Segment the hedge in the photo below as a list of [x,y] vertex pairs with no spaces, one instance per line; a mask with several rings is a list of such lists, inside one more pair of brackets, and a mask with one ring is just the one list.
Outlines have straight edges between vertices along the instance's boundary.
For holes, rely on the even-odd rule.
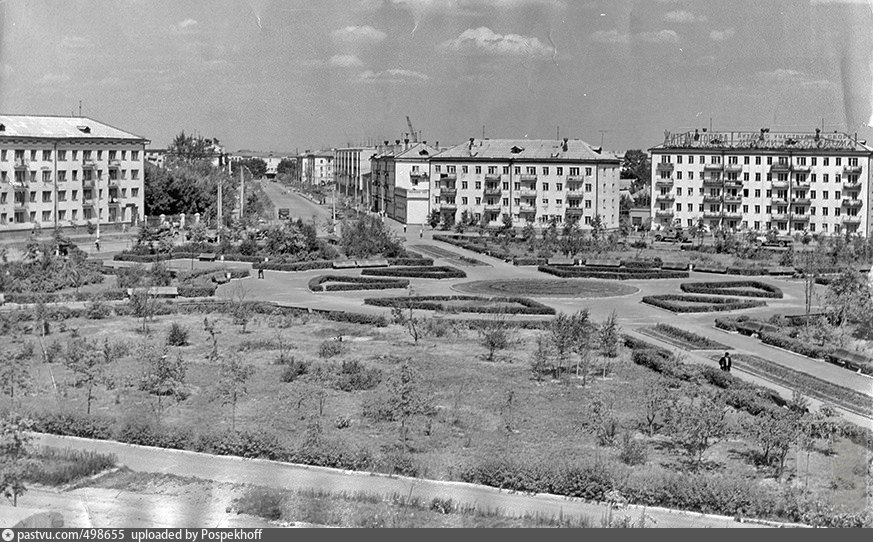
[[485,238],[460,237],[437,234],[433,236],[433,240],[441,241],[468,250],[508,261],[513,260],[513,254],[505,251],[495,246],[484,246],[475,242],[467,242],[462,239],[475,239],[480,240]]
[[[684,283],[680,285],[680,289],[684,292],[691,293],[697,293],[713,295],[733,295],[741,297],[774,298],[782,298],[783,294],[780,289],[772,285],[757,281],[720,281],[718,282],[688,283]],[[748,288],[745,290],[737,290],[741,288]]]
[[611,271],[603,269],[587,269],[583,267],[538,266],[539,271],[563,278],[594,278],[618,280],[638,280],[688,278],[690,274],[686,271],[670,271],[633,268],[621,268],[617,270]]
[[433,266],[434,260],[430,258],[416,257],[406,257],[404,258],[388,258],[387,260],[390,266],[417,266],[421,267],[428,266]]
[[122,289],[107,289],[95,293],[79,292],[57,293],[8,293],[4,295],[5,303],[27,304],[67,302],[70,301],[89,301],[97,297],[107,301],[118,300],[122,300],[126,298],[126,290]]
[[759,337],[762,343],[773,346],[779,347],[811,358],[824,359],[831,353],[832,349],[825,347],[821,347],[796,339],[780,333],[766,332],[760,332]]
[[734,318],[730,317],[720,318],[716,318],[714,322],[716,328],[734,332],[738,331],[737,330],[737,325],[743,323],[750,321],[750,318],[747,316],[739,316]]
[[[323,276],[315,277],[308,282],[308,288],[315,292],[330,291],[373,290],[403,288],[408,287],[409,280],[371,278],[365,277],[355,277],[331,275],[325,275]],[[340,284],[333,284],[323,285],[327,282],[337,282]]]
[[181,285],[177,287],[178,296],[183,297],[209,297],[214,296],[218,285],[212,284],[206,285]]
[[284,263],[262,262],[253,264],[252,268],[257,269],[281,271],[305,271],[317,269],[330,269],[333,265],[333,261],[325,260],[313,260],[315,261],[310,261],[291,263]]
[[723,268],[711,266],[701,265],[694,265],[693,270],[696,272],[706,273],[721,274],[727,274],[727,268]]
[[651,260],[636,260],[638,259],[621,260],[621,266],[626,268],[649,269],[658,269],[662,267],[663,263],[661,259],[656,257]]
[[770,269],[766,267],[727,267],[726,270],[727,274],[749,276],[762,276],[770,274]]
[[723,349],[724,345],[689,331],[666,324],[659,323],[653,328],[658,332],[697,348],[704,349]]
[[[696,295],[667,294],[663,295],[644,296],[641,302],[678,313],[718,312],[753,308],[766,306],[765,301],[751,300],[743,300],[735,298],[722,298]],[[692,305],[681,304],[678,302],[692,303]]]
[[520,257],[513,258],[513,265],[518,266],[536,266],[547,265],[547,258]]
[[364,268],[360,274],[370,276],[395,277],[423,278],[434,279],[447,279],[466,278],[466,273],[459,269],[449,266],[426,266],[422,267],[407,267],[385,268]]
[[490,313],[540,315],[554,315],[556,310],[541,303],[525,298],[506,298],[496,297],[492,298],[473,296],[417,296],[415,297],[404,297],[368,298],[364,300],[365,304],[375,306],[397,308],[409,308],[423,310],[431,310],[435,311],[446,310],[444,302],[457,301],[472,301],[510,303],[522,305],[521,307],[496,307],[483,305],[459,307],[457,312],[476,313]]

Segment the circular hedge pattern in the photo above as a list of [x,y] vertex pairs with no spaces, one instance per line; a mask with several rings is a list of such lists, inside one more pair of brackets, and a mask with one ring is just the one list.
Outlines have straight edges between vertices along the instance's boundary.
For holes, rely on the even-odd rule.
[[628,285],[605,281],[578,279],[557,280],[545,279],[514,279],[510,280],[490,280],[469,282],[453,285],[452,288],[460,292],[484,295],[505,296],[560,297],[600,298],[623,296],[637,293],[639,289]]

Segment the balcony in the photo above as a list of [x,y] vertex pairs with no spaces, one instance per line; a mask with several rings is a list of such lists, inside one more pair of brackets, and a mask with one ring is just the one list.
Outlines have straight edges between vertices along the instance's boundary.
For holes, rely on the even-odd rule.
[[[454,182],[446,182],[442,183],[438,183],[436,187],[437,188],[441,190],[450,189],[455,189],[456,187],[456,183]],[[387,183],[385,183],[385,186],[387,186]]]
[[536,208],[534,205],[528,204],[520,204],[519,207],[519,214],[535,214],[536,212]]
[[440,196],[451,197],[455,197],[457,194],[457,190],[453,188],[440,188],[439,192]]
[[567,193],[567,198],[570,199],[581,199],[585,197],[585,192],[582,190],[569,190]]
[[583,208],[577,207],[568,207],[565,211],[565,217],[582,217],[584,212]]
[[742,181],[734,179],[728,179],[730,180],[725,180],[724,185],[726,188],[735,189],[742,189],[743,183]]
[[121,204],[120,200],[117,198],[111,198],[108,203],[109,208],[116,208],[120,206]]
[[484,192],[484,196],[489,197],[489,196],[494,197],[499,197],[503,194],[501,188],[485,188]]
[[456,211],[457,209],[457,203],[441,202],[439,203],[440,211]]
[[500,174],[486,174],[485,177],[485,181],[488,182],[498,182],[502,179]]
[[484,206],[484,211],[499,212],[502,208],[502,207],[499,203],[495,203],[491,204],[486,203]]
[[118,188],[120,185],[120,180],[118,179],[109,179],[108,182],[108,187],[111,188]]
[[859,215],[846,215],[842,217],[842,223],[847,224],[860,224],[861,222],[862,217]]
[[723,187],[724,181],[720,178],[704,178],[703,182],[703,186]]
[[83,189],[93,189],[95,186],[95,180],[91,179],[92,180],[84,180],[82,181],[82,185]]
[[783,197],[772,197],[771,200],[771,205],[776,206],[780,205],[784,206],[788,205],[788,201],[787,198]]
[[536,182],[538,178],[539,177],[535,174],[521,174],[518,179],[522,182]]
[[591,179],[590,178],[586,176],[578,175],[570,175],[565,179],[569,183],[582,183],[587,181]]
[[721,219],[723,215],[724,214],[720,211],[704,211],[703,216],[703,218],[708,219]]
[[665,178],[658,178],[655,182],[656,187],[672,187],[674,183],[673,179]]
[[703,200],[704,203],[721,203],[723,199],[721,195],[704,195]]
[[15,200],[13,204],[13,206],[14,210],[19,211],[25,210],[27,207],[27,202],[23,200]]
[[810,215],[806,214],[793,213],[791,216],[792,221],[797,222],[808,222],[810,219]]
[[780,161],[775,163],[770,166],[770,172],[789,172],[791,169],[790,163]]
[[85,208],[93,208],[94,206],[93,202],[86,199],[83,199],[82,203],[82,207]]
[[413,179],[424,179],[428,178],[428,174],[426,172],[418,171],[411,171],[410,174],[410,178]]
[[704,171],[724,171],[725,168],[723,164],[715,164],[711,163],[709,164],[705,164],[704,167]]
[[844,190],[858,190],[862,188],[860,180],[852,181],[848,180],[844,180],[842,184]]
[[458,178],[456,173],[443,173],[442,175],[441,173],[439,179],[442,181],[454,181]]
[[848,166],[844,166],[843,171],[844,174],[860,174],[862,171],[862,166],[858,165],[856,166],[846,165]]
[[725,211],[723,214],[723,218],[729,220],[741,220],[743,217],[743,213],[739,211]]
[[671,208],[666,210],[656,210],[654,215],[658,218],[671,218],[674,216],[674,212]]
[[863,205],[863,201],[859,199],[855,199],[845,198],[842,203],[843,207],[852,208],[861,208]]
[[742,196],[736,195],[726,195],[724,198],[724,203],[727,204],[740,204],[742,201]]
[[786,179],[786,181],[778,180],[773,180],[772,183],[772,188],[777,189],[786,189],[789,187],[789,183]]
[[791,199],[791,206],[807,206],[811,205],[811,199],[807,197],[797,197]]
[[121,168],[121,164],[120,160],[114,159],[110,160],[109,159],[108,165],[109,169],[116,169],[116,170]]
[[97,161],[93,159],[84,159],[82,163],[82,169],[95,169],[97,166]]
[[724,168],[725,172],[729,172],[736,173],[742,172],[743,168],[743,166],[739,164],[727,164]]
[[667,162],[659,162],[656,166],[656,171],[660,172],[664,171],[665,172],[673,172],[675,168],[674,164]]
[[793,189],[805,189],[807,190],[811,188],[811,181],[807,180],[808,179],[801,180],[797,179],[799,180],[795,180],[792,184]]
[[16,157],[14,160],[14,169],[27,169],[29,166],[29,162],[24,158],[20,158]]
[[516,192],[519,197],[536,197],[537,193],[535,189],[523,188],[520,189],[516,191]]
[[772,213],[770,218],[774,221],[779,222],[786,222],[790,219],[790,215],[786,213]]

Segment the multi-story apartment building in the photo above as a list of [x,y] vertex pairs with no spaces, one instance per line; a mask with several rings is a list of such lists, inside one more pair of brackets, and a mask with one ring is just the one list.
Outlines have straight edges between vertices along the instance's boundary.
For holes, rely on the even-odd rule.
[[559,140],[470,139],[467,143],[455,146],[432,157],[430,174],[432,205],[449,221],[456,221],[464,210],[476,221],[484,215],[489,223],[499,223],[504,215],[509,215],[516,226],[531,222],[543,226],[554,220],[558,222],[576,221],[584,230],[599,216],[604,227],[617,228],[619,224],[619,170],[622,157],[593,147],[579,139]]
[[275,179],[278,173],[278,166],[284,160],[289,160],[295,153],[264,152],[245,150],[239,150],[229,156],[230,163],[251,159],[260,159],[264,161],[266,165],[265,176],[268,179]]
[[369,193],[370,185],[364,182],[364,176],[370,172],[371,163],[370,159],[376,151],[376,147],[364,146],[358,147],[337,148],[335,152],[334,171],[337,189],[339,193],[351,199],[354,203],[367,205],[372,200]]
[[53,227],[65,227],[98,224],[135,223],[142,218],[144,195],[144,167],[146,139],[85,117],[71,117],[24,115],[0,115],[0,231]]
[[312,186],[323,186],[334,182],[334,164],[335,152],[331,150],[324,150],[315,152],[306,151],[298,157],[298,173],[301,183]]
[[671,225],[689,227],[702,223],[711,228],[784,232],[859,233],[865,235],[870,233],[870,167],[873,148],[845,133],[771,133],[766,128],[758,132],[688,132],[680,134],[666,134],[663,144],[652,148],[652,224],[655,229]]
[[430,146],[425,142],[415,143],[405,142],[391,145],[386,141],[383,146],[378,147],[371,161],[371,209],[377,212],[384,212],[387,216],[404,224],[426,224],[430,209],[430,189],[429,170],[431,157],[439,152],[437,148]]

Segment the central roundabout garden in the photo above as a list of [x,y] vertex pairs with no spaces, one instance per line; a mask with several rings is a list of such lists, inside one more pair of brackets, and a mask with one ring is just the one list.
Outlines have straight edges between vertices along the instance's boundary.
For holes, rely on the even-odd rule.
[[512,296],[557,297],[603,298],[630,295],[639,292],[638,288],[619,283],[603,281],[574,279],[564,280],[542,279],[517,279],[513,280],[489,280],[469,282],[453,285],[452,288],[458,291],[471,294]]

